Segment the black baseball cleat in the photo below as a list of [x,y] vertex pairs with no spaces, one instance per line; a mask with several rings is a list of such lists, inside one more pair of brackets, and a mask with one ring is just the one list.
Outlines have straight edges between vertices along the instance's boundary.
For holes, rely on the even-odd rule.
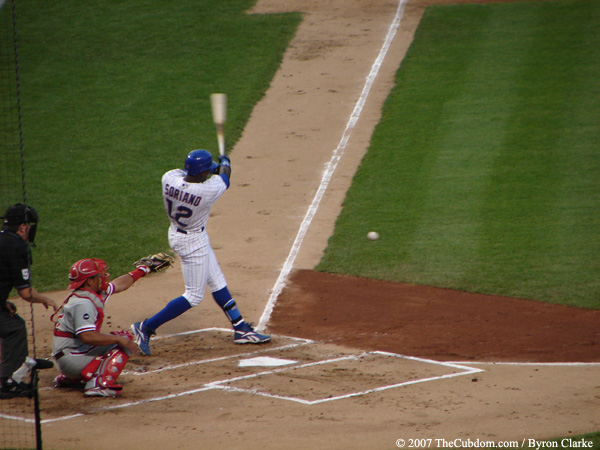
[[25,397],[32,398],[33,394],[33,390],[30,384],[21,382],[19,383],[11,379],[10,379],[5,382],[0,389],[0,399],[21,398]]

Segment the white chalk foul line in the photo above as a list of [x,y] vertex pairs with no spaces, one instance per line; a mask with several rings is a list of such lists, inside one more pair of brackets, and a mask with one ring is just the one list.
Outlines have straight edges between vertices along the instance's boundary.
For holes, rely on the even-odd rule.
[[[454,363],[449,363],[397,354],[386,352],[375,351],[371,352],[366,352],[359,355],[351,355],[324,360],[252,374],[213,382],[205,385],[215,388],[230,391],[247,393],[260,396],[290,401],[307,405],[314,405],[327,402],[356,397],[410,385],[474,374],[482,372],[484,370],[459,365]],[[304,368],[344,361],[356,360],[370,355],[399,358],[417,361],[422,363],[443,366],[461,371],[453,373],[406,381],[355,392],[313,400],[308,400],[297,397],[276,395],[271,393],[254,389],[241,388],[229,385],[237,381],[244,380],[286,372],[289,373]]]
[[301,224],[293,245],[274,286],[271,291],[269,299],[257,327],[258,332],[264,330],[272,314],[277,299],[286,283],[309,227],[317,211],[334,172],[345,150],[353,130],[361,114],[371,89],[399,27],[404,10],[406,0],[400,0],[395,16],[389,28],[384,42],[366,80],[361,94],[348,121],[339,143],[330,160],[325,166],[319,187]]
[[518,366],[533,366],[556,367],[583,367],[588,366],[592,367],[599,366],[600,368],[600,362],[504,362],[466,361],[458,361],[456,362],[449,362],[449,364],[459,364],[467,366],[475,365]]

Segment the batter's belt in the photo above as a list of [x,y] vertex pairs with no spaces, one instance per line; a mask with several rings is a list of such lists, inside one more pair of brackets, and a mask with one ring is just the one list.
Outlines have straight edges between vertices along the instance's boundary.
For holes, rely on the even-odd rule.
[[[179,233],[184,234],[188,234],[188,231],[184,229],[180,228],[176,228],[176,231]],[[204,226],[198,231],[203,232],[205,228]]]

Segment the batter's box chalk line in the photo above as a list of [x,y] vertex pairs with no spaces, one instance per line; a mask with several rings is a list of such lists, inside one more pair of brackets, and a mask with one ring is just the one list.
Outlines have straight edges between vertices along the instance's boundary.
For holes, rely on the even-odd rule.
[[[238,392],[242,392],[272,398],[291,401],[307,405],[313,405],[365,395],[405,386],[478,373],[484,370],[479,369],[419,358],[410,357],[403,355],[385,352],[374,351],[372,352],[366,352],[356,355],[350,355],[324,360],[260,372],[255,374],[242,376],[210,383],[206,384],[215,388]],[[335,363],[345,361],[356,361],[367,356],[384,357],[388,357],[411,360],[427,364],[437,365],[459,370],[459,372],[400,382],[360,391],[350,392],[342,395],[334,396],[312,400],[308,400],[297,397],[278,395],[263,391],[252,389],[248,389],[231,386],[232,383],[255,378],[273,375],[281,373],[295,371],[301,369]]]
[[[71,419],[105,411],[115,410],[138,406],[150,403],[165,401],[212,390],[219,390],[244,393],[298,403],[306,405],[312,405],[351,398],[384,391],[395,388],[483,372],[483,370],[459,364],[443,362],[386,352],[374,351],[351,355],[347,355],[306,363],[294,363],[252,374],[208,382],[193,389],[171,394],[116,404],[108,404],[95,410],[84,413],[78,413],[42,420],[42,424]],[[310,400],[293,396],[277,395],[270,392],[244,388],[233,386],[236,383],[260,377],[267,377],[307,368],[322,366],[343,362],[353,362],[365,357],[386,358],[394,358],[417,362],[457,370],[457,372],[388,384],[360,391],[348,392],[342,395],[332,396]],[[282,340],[292,340],[290,344],[275,346],[270,344],[256,351],[246,351],[226,356],[194,361],[170,366],[165,366],[155,370],[145,372],[123,371],[123,375],[141,376],[173,370],[180,368],[237,358],[243,360],[256,355],[310,345],[318,345],[315,341],[287,336],[273,336]],[[213,328],[209,328],[156,337],[152,339],[166,339],[172,337],[208,332],[218,332],[231,333],[231,329]],[[0,418],[20,420],[29,420],[21,417],[0,415]]]
[[[179,364],[163,366],[157,369],[144,371],[122,371],[123,375],[141,376],[179,369],[192,366],[222,361],[239,358],[243,356],[248,357],[276,351],[289,349],[314,343],[307,339],[287,337],[280,336],[283,338],[294,341],[292,343],[280,346],[273,346],[269,345],[264,347],[261,346],[258,350],[239,353],[214,358],[191,361]],[[233,333],[231,329],[215,328],[202,329],[162,336],[153,337],[152,340],[156,340],[207,332],[218,332]]]

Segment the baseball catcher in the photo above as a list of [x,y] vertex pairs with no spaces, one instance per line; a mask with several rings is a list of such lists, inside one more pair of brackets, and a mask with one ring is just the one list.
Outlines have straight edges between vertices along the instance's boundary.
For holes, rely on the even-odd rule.
[[123,387],[115,382],[128,361],[131,354],[137,352],[138,348],[127,330],[104,335],[101,330],[106,302],[114,294],[127,290],[140,278],[156,270],[157,266],[168,268],[165,257],[156,258],[152,256],[144,259],[151,264],[139,263],[136,269],[111,281],[107,263],[99,259],[83,259],[73,264],[69,272],[69,287],[72,291],[59,311],[59,315],[55,323],[53,342],[53,355],[61,372],[54,381],[56,388],[82,387],[86,397],[118,397]]

